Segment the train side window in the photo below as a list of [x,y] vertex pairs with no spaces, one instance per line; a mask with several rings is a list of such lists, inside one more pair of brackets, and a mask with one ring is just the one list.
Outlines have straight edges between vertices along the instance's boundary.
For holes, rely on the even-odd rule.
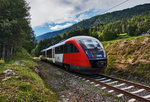
[[59,47],[56,47],[55,49],[55,53],[58,54],[59,54]]
[[55,53],[58,54],[62,54],[64,51],[64,46],[62,45],[55,48]]
[[50,49],[49,52],[49,57],[52,58],[52,49]]
[[57,46],[55,49],[55,52],[57,55],[58,51]]
[[63,53],[64,51],[64,46],[62,46],[64,45],[60,46],[60,53]]
[[75,53],[79,52],[79,51],[74,44],[70,43],[66,43],[68,44],[65,44],[64,53]]
[[60,46],[56,48],[58,48],[58,54],[60,54]]
[[72,45],[73,44],[69,43],[67,45],[67,53],[72,53]]
[[72,43],[73,47],[72,48],[74,53],[80,52],[79,51],[75,45],[73,44]]
[[65,44],[64,47],[64,53],[67,53],[67,44]]
[[47,57],[52,58],[52,49],[51,49],[47,51]]
[[47,50],[47,57],[49,57],[49,50]]

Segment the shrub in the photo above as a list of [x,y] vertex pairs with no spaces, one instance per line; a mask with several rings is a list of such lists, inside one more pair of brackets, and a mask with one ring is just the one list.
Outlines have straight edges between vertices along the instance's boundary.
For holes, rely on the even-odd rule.
[[0,64],[1,64],[5,63],[4,59],[0,59]]

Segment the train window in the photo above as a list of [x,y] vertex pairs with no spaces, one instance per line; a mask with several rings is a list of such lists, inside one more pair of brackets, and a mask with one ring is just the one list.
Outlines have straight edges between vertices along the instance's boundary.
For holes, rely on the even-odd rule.
[[75,53],[79,52],[79,51],[74,44],[70,43],[66,43],[68,44],[65,44],[64,49],[64,53]]
[[49,50],[47,50],[47,57],[49,57]]
[[67,44],[65,44],[64,47],[64,53],[67,53]]
[[64,51],[64,46],[62,46],[64,45],[60,46],[60,53],[63,53]]
[[79,52],[79,51],[74,44],[70,43],[71,49],[71,53],[75,53]]
[[79,52],[79,51],[75,45],[73,45],[73,52],[75,53]]
[[99,42],[94,40],[88,39],[84,39],[79,42],[81,42],[81,46],[85,49],[101,49],[101,47],[99,43],[97,43]]
[[47,57],[52,58],[52,49],[51,49],[47,51]]
[[58,54],[58,47],[55,48],[55,53]]
[[62,54],[64,51],[64,46],[63,45],[55,48],[55,53],[58,54]]
[[67,43],[66,46],[67,44],[67,53],[71,53],[72,51],[71,47],[71,43]]
[[55,48],[55,52],[57,55],[57,48]]

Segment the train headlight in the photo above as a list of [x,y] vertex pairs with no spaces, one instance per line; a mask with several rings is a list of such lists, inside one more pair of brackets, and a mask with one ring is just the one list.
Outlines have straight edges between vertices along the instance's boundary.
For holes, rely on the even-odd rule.
[[91,55],[92,58],[94,58],[94,55]]
[[104,49],[103,48],[104,57],[106,57],[106,53]]

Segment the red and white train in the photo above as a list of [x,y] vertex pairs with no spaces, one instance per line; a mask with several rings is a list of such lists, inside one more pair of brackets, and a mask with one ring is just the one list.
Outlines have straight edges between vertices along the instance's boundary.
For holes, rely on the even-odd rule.
[[49,47],[41,51],[43,56],[42,59],[42,60],[46,60],[52,63],[57,64],[63,66],[68,70],[74,71],[87,74],[98,73],[102,72],[105,68],[107,65],[107,59],[105,51],[103,46],[100,42],[100,41],[95,38],[88,36],[75,36],[57,44]]

